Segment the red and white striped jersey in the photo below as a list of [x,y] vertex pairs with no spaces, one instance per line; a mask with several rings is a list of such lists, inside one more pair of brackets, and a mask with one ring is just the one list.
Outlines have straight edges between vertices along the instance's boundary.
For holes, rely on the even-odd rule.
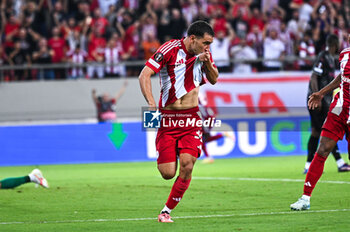
[[[86,59],[88,55],[84,50],[77,51],[73,50],[67,52],[66,56],[70,58],[72,63],[75,64],[83,64]],[[84,76],[83,68],[73,68],[70,70],[70,74],[74,77]]]
[[339,116],[340,116],[340,114],[344,115],[344,120],[346,120],[348,124],[350,121],[349,109],[350,105],[350,58],[349,60],[350,52],[350,48],[347,48],[342,51],[339,56],[341,78],[340,91],[336,94],[330,107],[330,111],[335,114]]
[[[168,105],[173,103],[178,99],[185,95],[193,89],[206,82],[203,77],[203,70],[202,68],[203,62],[199,61],[198,55],[191,54],[187,51],[182,39],[178,40],[169,41],[163,44],[156,52],[146,63],[147,66],[157,73],[159,72],[161,89],[159,104],[160,109]],[[215,67],[212,57],[211,56],[211,61]]]
[[119,72],[119,68],[118,63],[120,63],[120,61],[121,53],[118,47],[111,48],[107,47],[106,49],[105,47],[104,57],[105,55],[105,63],[107,64],[106,69],[105,67],[107,73],[117,73]]

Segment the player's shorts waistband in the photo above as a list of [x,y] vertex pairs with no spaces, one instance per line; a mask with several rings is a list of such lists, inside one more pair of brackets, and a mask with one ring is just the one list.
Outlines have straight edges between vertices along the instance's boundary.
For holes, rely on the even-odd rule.
[[175,114],[179,115],[190,114],[192,115],[197,114],[198,110],[199,112],[199,107],[197,106],[195,107],[183,110],[168,110],[160,109],[160,112],[163,114]]

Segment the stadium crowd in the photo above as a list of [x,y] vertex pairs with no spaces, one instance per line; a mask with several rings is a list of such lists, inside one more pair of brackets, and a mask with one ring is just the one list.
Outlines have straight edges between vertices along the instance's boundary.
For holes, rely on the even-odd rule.
[[[173,38],[180,39],[185,35],[185,30],[192,21],[205,20],[213,26],[216,36],[211,47],[213,57],[220,71],[245,73],[260,71],[273,71],[282,69],[303,70],[311,70],[312,58],[324,48],[326,35],[333,33],[339,37],[341,49],[349,46],[347,41],[350,25],[350,1],[344,0],[188,0],[171,1],[167,0],[1,0],[0,36],[0,65],[24,65],[69,63],[77,65],[89,62],[97,62],[86,67],[72,66],[66,71],[63,66],[40,72],[36,69],[19,69],[3,71],[2,76],[4,81],[21,80],[83,78],[98,78],[122,76],[137,76],[140,70],[138,66],[117,65],[122,61],[143,61],[148,59],[162,43]],[[303,58],[283,63],[284,57],[292,56]],[[258,60],[252,63],[245,62],[244,59]],[[233,64],[229,59],[238,60]]]

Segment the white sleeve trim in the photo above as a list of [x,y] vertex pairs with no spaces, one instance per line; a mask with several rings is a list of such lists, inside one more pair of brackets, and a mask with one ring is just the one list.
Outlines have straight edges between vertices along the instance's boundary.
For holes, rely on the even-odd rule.
[[161,64],[159,64],[151,58],[148,60],[149,63],[153,65],[156,69],[159,69],[160,65]]

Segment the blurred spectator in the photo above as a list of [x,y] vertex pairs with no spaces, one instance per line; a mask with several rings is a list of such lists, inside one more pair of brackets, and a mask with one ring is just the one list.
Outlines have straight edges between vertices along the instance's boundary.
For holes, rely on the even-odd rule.
[[164,9],[164,10],[161,14],[158,21],[159,21],[158,24],[157,30],[158,38],[161,43],[163,43],[171,39],[170,36],[170,26],[169,28],[170,22],[170,13],[168,9]]
[[193,21],[194,17],[198,15],[199,11],[199,7],[196,0],[185,0],[183,1],[182,2],[182,7],[181,5],[182,14],[186,20],[187,24],[185,25],[190,25]]
[[299,69],[302,70],[311,70],[313,63],[313,61],[309,59],[304,59],[307,58],[314,58],[315,56],[315,48],[312,39],[312,31],[307,31],[304,35],[301,41],[300,42],[298,49],[298,54],[301,59],[298,61]]
[[180,39],[184,36],[185,30],[186,32],[187,26],[186,21],[181,13],[178,9],[172,9],[171,13],[171,17],[169,26],[170,34],[172,39]]
[[274,8],[278,6],[278,4],[279,0],[261,0],[261,8],[263,13],[266,14],[267,12],[271,12]]
[[[102,12],[102,13],[107,20],[108,20],[109,24],[109,25],[113,25],[113,24],[117,19],[118,15],[116,11],[116,6],[112,4],[113,5],[109,5],[107,13],[103,13],[103,9]],[[111,29],[110,27],[107,29]]]
[[[2,46],[0,46],[0,65],[7,65],[9,64],[9,60],[7,55],[4,50]],[[1,70],[0,73],[0,78],[4,79],[5,81],[9,81],[10,79],[11,74],[9,70],[4,70],[6,71]]]
[[[328,34],[335,33],[339,37],[341,49],[350,46],[347,40],[350,24],[350,1],[334,0],[291,0],[287,1],[271,0],[183,0],[177,1],[159,0],[35,0],[0,0],[0,43],[5,51],[1,53],[8,57],[15,49],[14,45],[18,40],[21,44],[20,53],[17,48],[13,57],[19,61],[23,52],[31,53],[35,50],[40,51],[36,47],[41,37],[49,41],[49,46],[53,48],[54,54],[51,62],[58,64],[65,62],[64,56],[68,54],[62,49],[66,44],[70,52],[75,51],[78,43],[80,51],[88,51],[88,61],[103,62],[106,58],[106,39],[110,39],[114,34],[118,32],[118,43],[123,45],[118,59],[132,62],[148,58],[148,53],[157,46],[156,40],[162,43],[173,38],[180,38],[184,36],[187,25],[197,20],[203,20],[211,23],[217,35],[226,37],[230,36],[225,23],[230,23],[235,35],[228,46],[243,45],[245,41],[240,42],[240,38],[246,38],[246,42],[255,52],[259,58],[264,58],[263,45],[271,43],[271,38],[267,37],[265,42],[262,31],[270,32],[276,29],[279,39],[285,44],[284,54],[290,57],[294,55],[304,57],[304,52],[314,47],[315,54],[324,49],[325,39]],[[140,67],[127,63],[127,76],[134,76],[138,74]],[[104,67],[98,68],[92,65],[88,74],[103,76]],[[303,61],[295,61],[293,69],[308,69],[308,64]],[[258,61],[252,66],[262,71],[262,62]],[[50,33],[54,27],[58,29],[59,36]],[[5,74],[9,79],[13,78],[13,70]],[[36,75],[21,75],[15,75],[29,78]],[[285,62],[283,67],[288,69],[289,62]],[[223,50],[223,43],[219,42],[219,48]],[[306,31],[311,32],[311,36],[305,35]],[[55,75],[64,80],[64,76]],[[312,54],[305,55],[312,58]],[[99,36],[95,35],[99,30]],[[271,63],[266,60],[265,64]],[[35,57],[30,55],[30,59]]]
[[106,31],[106,28],[109,24],[108,20],[101,15],[101,10],[98,8],[97,7],[94,11],[94,17],[91,22],[91,26],[93,30],[98,30],[101,35],[104,35]]
[[285,23],[283,22],[281,22],[280,26],[279,39],[284,43],[285,49],[285,54],[288,55],[292,55],[294,54],[293,45],[290,35],[290,33],[287,28]]
[[229,9],[228,15],[232,15],[233,17],[234,18],[241,17],[241,19],[247,22],[251,17],[251,12],[249,7],[251,3],[251,1],[249,0],[231,0],[229,1],[230,7],[230,11]]
[[11,52],[14,47],[13,37],[14,38],[18,34],[20,26],[20,24],[18,20],[15,16],[15,14],[11,13],[8,20],[4,19],[6,20],[4,26],[4,33],[5,39],[4,41],[5,51],[8,55]]
[[233,72],[242,74],[243,73],[251,73],[252,71],[252,63],[248,62],[249,63],[245,62],[244,61],[244,59],[248,60],[252,60],[257,58],[257,54],[255,50],[248,45],[246,39],[242,37],[239,44],[232,47],[230,52],[232,57],[232,58],[240,60],[243,60],[243,61],[236,62],[234,63],[234,67]]
[[341,51],[346,48],[348,48],[350,44],[349,43],[348,39],[349,31],[346,27],[345,21],[343,16],[342,15],[338,15],[337,20],[337,26],[334,31],[334,34],[338,36],[339,40],[339,45],[340,43],[339,50]]
[[[54,51],[54,55],[52,58],[52,63],[60,63],[64,61],[67,48],[66,49],[66,44],[65,40],[61,37],[60,36],[60,32],[58,27],[54,27],[52,30],[52,36],[48,41],[48,46]],[[54,70],[56,79],[64,79],[66,78],[65,71],[64,69],[59,68]]]
[[336,13],[333,6],[330,2],[322,1],[318,1],[314,6],[312,14],[312,19],[311,26],[312,24],[314,28],[313,35],[313,39],[315,44],[316,52],[317,53],[324,49],[325,44],[327,35],[331,34],[334,28],[335,19]]
[[285,51],[285,47],[283,43],[278,37],[278,31],[275,29],[271,29],[269,32],[269,36],[265,38],[264,43],[264,53],[263,58],[266,59],[273,59],[271,60],[264,61],[264,67],[266,71],[277,71],[281,70],[282,66],[282,64],[280,60],[284,58]]
[[[93,33],[90,37],[90,39],[88,47],[88,61],[93,62],[100,62],[100,63],[104,61],[104,52],[106,45],[106,40],[102,37],[101,32],[102,31],[97,28],[93,28]],[[103,78],[104,72],[103,73],[104,67],[100,65],[93,65],[93,64],[88,66],[87,70],[88,76],[88,78],[93,78],[95,74],[96,71],[97,73],[98,78]]]
[[[226,26],[226,30],[219,30],[213,40],[212,44],[210,46],[212,57],[215,62],[215,64],[220,72],[231,72],[230,63],[230,52],[229,50],[231,42],[234,36],[234,33],[229,23],[227,23]],[[228,34],[227,36],[225,35]]]
[[[136,21],[131,25],[129,27],[125,33],[125,40],[124,38],[123,43],[124,59],[127,61],[134,61],[139,59],[139,54],[138,45],[140,41],[139,36],[140,22]],[[136,76],[139,74],[141,67],[139,66],[128,66],[127,69],[127,75],[130,76]]]
[[122,16],[120,16],[121,24],[125,31],[131,26],[134,22],[133,16],[131,12],[126,10],[123,8],[122,7],[118,13]]
[[[30,64],[31,62],[31,60],[28,52],[27,51],[27,50],[21,48],[21,44],[19,41],[15,42],[15,43],[13,51],[9,54],[9,63],[12,65],[21,65]],[[15,80],[26,80],[31,78],[28,78],[28,72],[27,70],[19,69],[20,70],[15,69],[14,73],[15,77]]]
[[46,22],[45,17],[42,12],[40,8],[41,4],[40,6],[37,5],[35,1],[31,0],[32,1],[28,1],[24,8],[22,21],[24,21],[24,26],[28,28],[28,27],[32,29],[35,32],[45,37],[47,36],[46,26]]
[[14,41],[19,42],[20,42],[21,46],[21,49],[25,50],[28,54],[32,54],[33,51],[36,46],[37,42],[39,41],[40,37],[37,33],[34,32],[30,29],[20,28],[19,31],[18,35],[14,37]]
[[[53,50],[48,47],[46,39],[43,38],[39,40],[38,48],[33,54],[33,63],[38,64],[49,64],[52,62],[52,58],[55,54]],[[55,78],[53,70],[49,69],[38,70],[37,78],[41,80],[44,79],[52,80]]]
[[217,11],[219,11],[223,14],[221,15],[225,15],[227,11],[224,5],[220,0],[208,0],[207,12],[207,16],[208,15],[213,18],[217,13]]
[[[75,45],[74,49],[67,52],[68,61],[73,64],[78,65],[84,64],[85,61],[87,57],[88,53],[80,48],[80,44],[79,43]],[[70,70],[69,74],[69,78],[74,79],[80,78],[84,77],[84,72],[82,67],[74,67]]]
[[88,3],[84,1],[78,1],[78,3],[77,12],[73,15],[75,15],[75,19],[77,23],[81,25],[85,23],[89,25],[90,25],[92,20],[90,12],[90,7]]
[[210,23],[212,26],[215,33],[216,34],[220,31],[225,31],[226,34],[226,25],[227,21],[225,17],[225,15],[222,9],[221,8],[217,8],[212,14],[211,23]]
[[97,118],[99,123],[104,122],[110,121],[114,121],[117,119],[116,110],[116,105],[121,96],[123,95],[126,89],[128,83],[125,80],[123,87],[120,89],[115,98],[113,98],[107,93],[103,93],[102,95],[98,96],[96,95],[96,91],[94,88],[92,91],[92,97],[96,107],[97,111]]
[[251,32],[247,34],[247,41],[254,50],[259,58],[263,56],[263,33],[260,29],[258,25],[253,25]]
[[147,34],[151,33],[157,36],[157,17],[155,13],[153,11],[149,10],[148,12],[141,16],[142,27],[141,32],[141,37],[142,41],[145,41],[147,38]]
[[111,6],[115,7],[115,6],[118,1],[119,0],[98,0],[98,2],[101,12],[101,13],[104,17],[109,11]]
[[236,35],[240,38],[245,38],[247,35],[249,30],[249,26],[247,21],[244,19],[242,10],[240,8],[237,12],[237,17],[236,17],[231,21],[230,22],[233,29],[236,33]]
[[259,8],[253,8],[252,13],[252,15],[248,22],[250,30],[251,32],[254,25],[257,25],[261,31],[264,29],[265,25],[264,19],[262,14]]
[[148,60],[157,50],[160,46],[161,45],[159,41],[156,38],[154,34],[150,33],[149,33],[147,34],[146,35],[146,40],[142,42],[142,46],[144,53],[144,60]]
[[120,41],[117,33],[114,33],[110,40],[109,40],[104,54],[105,56],[105,62],[107,66],[106,66],[105,70],[106,76],[110,77],[125,76],[126,72],[125,70],[125,66],[120,64],[122,55],[123,54],[122,45]]
[[62,3],[60,1],[56,1],[58,2],[55,2],[53,12],[52,11],[51,16],[52,26],[61,26],[62,22],[66,20],[67,20],[67,16],[65,12],[64,11]]
[[8,57],[4,50],[2,46],[0,46],[0,65],[8,64]]
[[313,8],[310,3],[310,0],[303,0],[301,5],[299,9],[299,24],[301,27],[302,31],[304,31],[307,29],[308,29],[310,18],[311,20],[311,15],[313,11]]
[[[86,34],[88,29],[87,25],[86,27],[85,25],[81,31],[76,28],[72,28],[70,27],[66,29],[68,46],[70,51],[73,50],[75,50],[77,44],[78,44],[80,45],[80,49],[84,51],[87,51],[87,38]],[[70,19],[69,21],[71,21]]]
[[279,32],[281,24],[284,19],[285,15],[285,11],[281,8],[277,6],[275,6],[269,13],[268,11],[268,16],[266,26],[267,31],[268,30],[272,30],[270,29],[276,30]]
[[295,10],[294,10],[292,14],[292,18],[288,21],[287,26],[287,31],[289,31],[291,39],[295,42],[297,42],[299,40],[301,32],[301,25],[299,23],[299,11]]

